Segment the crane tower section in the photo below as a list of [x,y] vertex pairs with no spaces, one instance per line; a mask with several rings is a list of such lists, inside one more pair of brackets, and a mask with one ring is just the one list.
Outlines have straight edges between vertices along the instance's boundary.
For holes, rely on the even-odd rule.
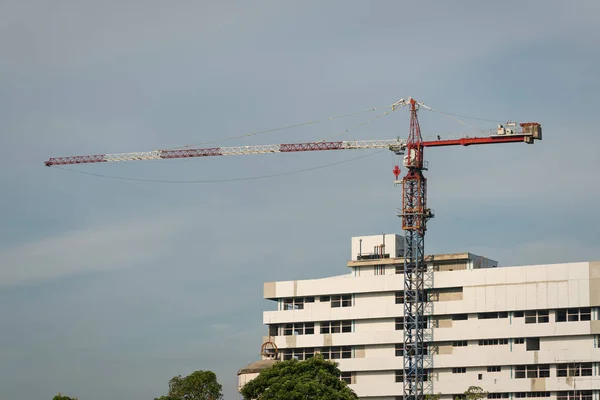
[[423,157],[423,151],[424,145],[417,116],[417,102],[413,99],[409,99],[410,113],[410,131],[406,146],[406,154],[404,158],[404,165],[408,170],[402,181],[403,196],[402,201],[402,210],[399,215],[402,220],[402,228],[405,232],[404,255],[404,382],[404,400],[421,400],[424,392],[423,387],[427,372],[424,368],[424,331],[426,322],[424,313],[425,305],[425,276],[426,270],[424,240],[427,219],[434,217],[427,205],[426,199],[427,193],[427,181],[423,174],[426,167]]

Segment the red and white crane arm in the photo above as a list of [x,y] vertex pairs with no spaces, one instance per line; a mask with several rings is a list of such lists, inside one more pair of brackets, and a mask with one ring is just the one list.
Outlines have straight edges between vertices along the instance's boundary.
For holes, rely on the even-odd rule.
[[51,158],[44,162],[46,166],[78,164],[113,162],[147,160],[168,159],[236,155],[244,155],[278,153],[286,153],[312,151],[341,150],[384,149],[388,149],[401,155],[406,145],[405,140],[399,139],[384,140],[342,141],[326,141],[302,143],[258,145],[227,147],[204,148],[182,149],[110,154],[79,156]]
[[[158,150],[142,152],[60,157],[51,158],[44,162],[46,166],[96,163],[149,160],[187,158],[215,156],[242,155],[277,153],[287,153],[311,151],[342,150],[387,149],[397,154],[403,154],[406,148],[406,139],[385,139],[383,140],[339,141],[326,141],[299,143],[258,145],[227,147]],[[541,139],[541,127],[536,123],[522,124],[523,131],[479,137],[465,137],[457,139],[442,139],[422,142],[423,147],[463,146],[502,143],[510,143],[521,142],[532,143],[534,139]]]

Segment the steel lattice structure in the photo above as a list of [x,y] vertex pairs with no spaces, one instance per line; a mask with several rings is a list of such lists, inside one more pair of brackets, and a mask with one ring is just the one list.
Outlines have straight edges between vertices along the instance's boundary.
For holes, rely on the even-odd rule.
[[[402,220],[402,228],[405,234],[404,251],[404,315],[403,400],[424,400],[424,382],[428,381],[428,368],[432,368],[431,361],[425,364],[427,319],[426,310],[431,313],[431,303],[428,302],[426,282],[431,275],[425,257],[424,239],[428,220],[433,217],[433,213],[427,206],[427,181],[423,174],[427,167],[422,153],[425,147],[463,146],[522,142],[531,144],[543,138],[540,123],[530,122],[520,124],[522,130],[517,132],[516,123],[508,121],[507,128],[500,125],[496,134],[483,137],[465,137],[457,139],[430,141],[423,141],[417,116],[418,106],[428,107],[411,99],[401,100],[392,105],[393,110],[399,107],[410,106],[410,130],[408,139],[349,141],[296,143],[208,148],[195,148],[126,153],[51,158],[44,162],[46,166],[182,158],[235,155],[241,155],[336,150],[388,149],[399,155],[405,153],[404,162],[407,172],[402,181],[402,208],[398,215]],[[400,171],[397,165],[394,174],[398,176]]]
[[417,115],[417,106],[414,100],[410,98],[410,131],[407,143],[404,166],[408,168],[408,172],[402,180],[403,198],[400,216],[402,220],[402,228],[405,232],[404,253],[404,345],[403,386],[404,390],[403,399],[408,400],[420,400],[424,396],[423,384],[428,372],[424,369],[424,332],[427,322],[427,317],[424,312],[426,299],[426,292],[424,283],[427,266],[425,259],[424,239],[427,220],[434,216],[427,207],[427,181],[423,174],[425,167],[423,156],[423,143]]
[[311,151],[381,149],[388,149],[398,154],[402,153],[405,146],[405,141],[400,139],[384,140],[342,141],[330,142],[323,141],[318,142],[240,146],[231,147],[201,148],[165,150],[158,150],[143,152],[124,153],[50,158],[45,162],[45,166],[80,164],[148,160],[205,157],[214,156],[245,155],[279,153],[289,153]]

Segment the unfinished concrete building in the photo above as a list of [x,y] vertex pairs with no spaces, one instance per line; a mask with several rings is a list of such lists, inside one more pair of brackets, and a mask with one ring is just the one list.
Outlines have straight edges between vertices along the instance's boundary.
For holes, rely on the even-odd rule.
[[[489,392],[488,399],[507,399],[537,397],[562,400],[600,400],[600,340],[600,262],[587,262],[509,267],[498,267],[498,262],[469,253],[433,255],[429,257],[426,290],[426,393],[440,393],[443,400],[459,396],[471,385],[479,386]],[[321,279],[264,283],[264,297],[275,302],[277,310],[264,312],[263,321],[269,328],[263,341],[276,343],[278,360],[305,359],[318,352],[339,363],[342,376],[361,399],[380,400],[396,400],[402,398],[403,367],[403,279],[402,236],[390,234],[352,238],[352,252],[347,274]],[[260,369],[252,368],[239,371],[240,386],[256,375]]]

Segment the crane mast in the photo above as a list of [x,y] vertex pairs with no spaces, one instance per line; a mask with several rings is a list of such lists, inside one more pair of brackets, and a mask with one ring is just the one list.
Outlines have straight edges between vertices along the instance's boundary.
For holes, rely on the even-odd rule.
[[517,124],[510,121],[505,126],[499,125],[496,133],[481,137],[467,137],[445,140],[423,141],[416,110],[421,106],[431,110],[431,108],[409,97],[407,101],[402,99],[392,105],[392,111],[398,107],[408,106],[410,111],[410,132],[407,140],[398,139],[353,141],[317,142],[209,148],[194,148],[111,154],[51,158],[44,162],[47,166],[150,160],[235,155],[243,155],[316,151],[343,150],[388,149],[399,155],[404,155],[404,166],[407,170],[406,175],[398,182],[400,170],[397,165],[393,172],[396,176],[396,183],[402,184],[402,209],[396,214],[401,218],[404,235],[403,279],[404,297],[404,319],[403,396],[403,400],[424,400],[424,382],[428,380],[428,371],[424,363],[426,353],[425,332],[428,323],[425,311],[428,301],[425,283],[428,272],[425,257],[424,239],[427,228],[427,222],[434,214],[427,206],[427,181],[422,172],[428,168],[424,158],[424,147],[464,146],[522,142],[530,144],[542,139],[541,125],[536,122],[520,123],[521,130],[517,131]]
[[409,99],[410,113],[410,130],[406,146],[406,154],[404,158],[404,165],[408,170],[402,181],[402,188],[403,192],[401,216],[404,233],[404,354],[403,400],[421,400],[423,393],[423,385],[427,373],[424,369],[424,329],[427,322],[424,312],[426,298],[424,283],[427,266],[424,259],[425,255],[424,242],[427,220],[433,216],[426,203],[427,189],[427,181],[422,172],[426,169],[423,157],[423,142],[417,115],[417,102],[413,99]]

